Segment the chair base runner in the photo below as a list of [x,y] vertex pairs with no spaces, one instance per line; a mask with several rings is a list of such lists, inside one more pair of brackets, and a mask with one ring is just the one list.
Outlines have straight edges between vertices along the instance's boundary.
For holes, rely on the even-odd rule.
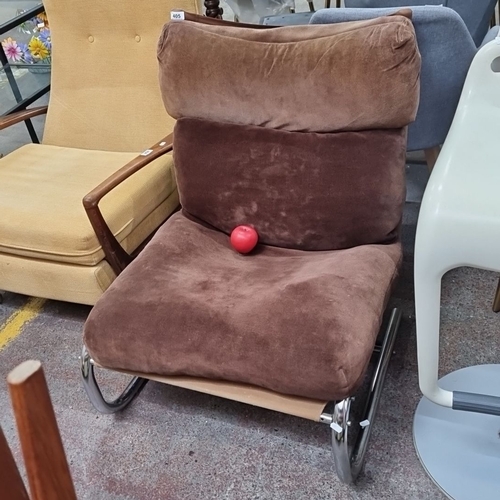
[[[426,472],[442,492],[449,498],[456,500],[467,500],[471,499],[492,500],[499,498],[500,486],[500,420],[498,416],[456,410],[440,406],[423,397],[416,410],[413,427],[414,444],[419,458]],[[439,380],[439,386],[447,390],[463,391],[500,396],[500,365],[478,365],[461,369],[447,375]]]
[[123,372],[134,376],[125,390],[115,401],[109,402],[104,399],[95,378],[94,370],[97,365],[91,358],[84,345],[81,358],[81,371],[85,390],[91,402],[99,412],[107,414],[118,412],[126,407],[141,391],[149,379],[168,384],[214,395],[328,424],[331,428],[334,463],[340,480],[347,484],[353,483],[361,470],[375,416],[379,403],[385,377],[401,317],[401,310],[393,309],[381,346],[377,345],[375,350],[379,355],[377,363],[371,383],[367,400],[356,441],[353,448],[348,439],[348,431],[352,424],[349,416],[351,404],[354,398],[350,397],[335,403],[332,413],[324,412],[328,402],[278,394],[268,390],[247,385],[221,381],[215,381],[191,377],[171,377]]
[[339,479],[346,484],[354,483],[362,468],[366,451],[379,403],[391,355],[402,315],[400,310],[395,308],[392,311],[388,325],[383,339],[373,377],[371,381],[364,412],[358,425],[360,426],[353,446],[349,439],[349,432],[354,432],[353,423],[350,417],[351,402],[355,400],[352,396],[341,401],[336,404],[332,415],[323,414],[321,421],[330,424],[332,436],[332,448],[335,466]]
[[94,363],[89,354],[85,346],[83,345],[81,359],[81,373],[85,390],[93,406],[100,412],[104,414],[111,414],[122,410],[130,404],[140,393],[148,381],[148,379],[137,377],[133,377],[121,395],[113,401],[109,402],[104,399],[95,377],[94,368]]

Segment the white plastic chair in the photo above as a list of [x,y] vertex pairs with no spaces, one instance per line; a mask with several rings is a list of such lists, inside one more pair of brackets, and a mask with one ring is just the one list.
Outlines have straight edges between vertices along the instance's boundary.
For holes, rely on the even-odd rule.
[[445,273],[454,268],[465,266],[500,272],[500,155],[498,147],[500,116],[500,38],[496,38],[477,53],[470,68],[452,126],[433,170],[422,201],[417,228],[415,252],[415,289],[419,382],[424,397],[420,403],[415,416],[414,435],[417,453],[427,471],[442,490],[456,500],[478,498],[484,499],[499,499],[500,483],[500,439],[500,365],[488,365],[469,367],[452,373],[438,381],[441,279]]

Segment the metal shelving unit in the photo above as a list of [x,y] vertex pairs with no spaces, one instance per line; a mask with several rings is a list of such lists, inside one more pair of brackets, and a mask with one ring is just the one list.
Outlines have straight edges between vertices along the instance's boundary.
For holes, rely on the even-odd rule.
[[[48,76],[40,79],[42,82],[36,90],[29,92],[27,96],[25,90],[16,77],[13,70],[18,69],[28,68],[28,64],[13,63],[9,62],[3,49],[0,49],[0,61],[2,65],[0,69],[5,75],[15,100],[16,104],[4,111],[0,113],[1,117],[25,109],[51,90],[50,89],[50,83],[43,83],[44,78],[49,82]],[[16,28],[25,22],[35,17],[44,11],[44,7],[42,4],[26,11],[12,19],[0,25],[0,38],[2,38],[10,31]],[[39,141],[31,120],[26,120],[25,123],[29,134],[33,142],[38,143]]]

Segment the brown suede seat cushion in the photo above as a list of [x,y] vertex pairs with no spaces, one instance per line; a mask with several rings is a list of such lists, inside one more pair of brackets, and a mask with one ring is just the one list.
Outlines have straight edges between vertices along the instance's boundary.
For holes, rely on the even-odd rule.
[[401,257],[400,244],[362,246],[346,250],[323,252],[307,252],[260,246],[254,254],[242,257],[230,248],[228,238],[222,233],[196,223],[179,213],[168,220],[140,255],[116,280],[92,310],[85,326],[85,343],[94,359],[104,367],[161,375],[187,375],[252,384],[282,393],[326,400],[341,399],[353,393],[361,382],[372,352],[386,303]]
[[366,244],[390,243],[396,241],[405,198],[405,174],[406,128],[330,133],[302,133],[184,118],[177,121],[174,137],[174,158],[177,182],[183,209],[191,215],[228,234],[238,225],[245,224],[255,226],[261,243],[282,247],[305,250],[334,250]]
[[415,118],[419,96],[420,56],[412,23],[405,17],[398,15],[348,23],[284,27],[262,30],[222,26],[211,26],[189,21],[171,22],[164,27],[158,47],[162,96],[168,113],[176,119],[186,117],[296,131],[325,132],[404,127]]

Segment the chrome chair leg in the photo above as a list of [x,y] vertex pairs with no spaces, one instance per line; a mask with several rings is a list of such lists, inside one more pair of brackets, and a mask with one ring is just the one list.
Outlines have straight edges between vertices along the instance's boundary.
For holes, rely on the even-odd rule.
[[82,349],[81,364],[81,373],[84,387],[87,394],[94,407],[100,412],[104,414],[111,414],[122,410],[132,402],[140,393],[149,380],[134,376],[121,395],[113,401],[109,402],[104,399],[95,377],[94,368],[94,363],[84,344]]
[[336,470],[339,478],[343,483],[352,484],[362,469],[363,463],[377,410],[390,358],[401,319],[401,310],[393,309],[382,344],[379,357],[372,380],[362,419],[359,423],[360,427],[354,447],[349,440],[349,430],[354,431],[350,416],[351,403],[355,399],[350,397],[338,402],[333,409],[333,414],[322,414],[321,422],[327,423],[331,426],[333,456]]

